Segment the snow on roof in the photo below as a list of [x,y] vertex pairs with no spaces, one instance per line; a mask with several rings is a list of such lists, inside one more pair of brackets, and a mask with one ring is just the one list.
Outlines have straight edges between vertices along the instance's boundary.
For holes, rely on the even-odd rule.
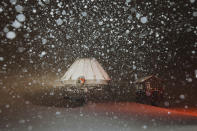
[[143,77],[135,81],[134,83],[141,83],[153,77],[159,80],[161,80],[159,78],[153,75],[148,76],[144,77]]

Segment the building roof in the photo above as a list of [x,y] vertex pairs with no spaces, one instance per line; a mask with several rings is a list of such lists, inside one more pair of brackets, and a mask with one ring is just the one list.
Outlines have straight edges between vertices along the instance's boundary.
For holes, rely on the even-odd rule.
[[143,77],[135,81],[134,83],[142,83],[149,79],[154,77],[155,78],[159,80],[161,80],[161,79],[153,75],[148,76],[144,77]]

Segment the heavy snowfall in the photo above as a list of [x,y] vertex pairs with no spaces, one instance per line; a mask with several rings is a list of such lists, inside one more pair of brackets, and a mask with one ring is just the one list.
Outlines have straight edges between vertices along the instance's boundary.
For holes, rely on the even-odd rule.
[[[197,130],[197,108],[196,95],[197,91],[196,87],[197,83],[197,69],[196,65],[197,57],[196,53],[197,45],[197,0],[97,0],[1,0],[0,2],[0,130],[5,131],[18,131],[29,130],[42,131],[47,130],[68,131],[70,130],[99,131],[103,130],[110,131],[150,130],[193,131]],[[164,107],[157,107],[133,102],[119,102],[93,103],[89,102],[84,105],[73,108],[50,106],[43,105],[42,103],[36,104],[39,91],[48,88],[51,90],[55,89],[57,80],[61,78],[65,72],[77,58],[92,58],[96,58],[103,66],[114,83],[123,81],[131,84],[136,80],[141,77],[154,74],[164,80],[166,89],[163,104]],[[49,96],[53,99],[54,94],[50,91]]]

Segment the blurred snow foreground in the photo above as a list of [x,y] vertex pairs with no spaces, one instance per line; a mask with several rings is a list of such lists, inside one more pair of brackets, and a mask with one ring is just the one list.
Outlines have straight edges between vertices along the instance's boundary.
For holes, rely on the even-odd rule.
[[95,58],[80,58],[82,59],[77,59],[71,66],[67,71],[63,77],[62,76],[61,80],[64,84],[69,85],[83,84],[88,86],[89,85],[93,86],[96,85],[107,85],[110,80],[110,78],[109,76],[99,63]]
[[0,94],[2,98],[10,98],[5,103],[0,104],[0,131],[6,131],[10,130],[15,131],[134,131],[159,131],[157,130],[164,131],[168,130],[175,131],[195,131],[197,122],[197,114],[195,111],[191,112],[186,112],[178,110],[167,109],[129,102],[130,103],[99,103],[95,104],[93,103],[89,103],[83,107],[71,108],[61,108],[40,106],[36,106],[26,102],[21,99],[23,98],[13,98],[5,91],[1,90]]

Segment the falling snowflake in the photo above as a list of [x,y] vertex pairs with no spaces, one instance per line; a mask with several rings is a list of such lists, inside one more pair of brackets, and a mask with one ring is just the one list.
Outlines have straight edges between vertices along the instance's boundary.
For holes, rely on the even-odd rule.
[[16,5],[15,7],[16,11],[20,13],[23,12],[24,8],[23,10],[23,6],[19,5]]
[[17,0],[10,0],[10,3],[14,5],[17,3]]
[[16,33],[12,31],[8,31],[10,32],[7,32],[6,36],[7,38],[12,40],[13,39],[16,37]]
[[197,11],[194,11],[193,14],[194,17],[197,17]]
[[16,17],[18,21],[23,22],[24,22],[26,18],[24,14],[18,14]]
[[4,57],[0,57],[0,61],[4,61]]
[[197,69],[193,72],[195,73],[195,77],[197,78]]
[[82,14],[81,12],[82,16],[86,17],[87,16],[87,12],[82,12]]
[[42,51],[40,55],[38,56],[43,57],[48,53],[46,51]]
[[182,94],[178,97],[181,99],[185,99],[185,95]]
[[3,12],[3,8],[1,6],[0,9],[0,13]]
[[62,25],[63,24],[63,20],[60,18],[56,20],[56,24],[58,25]]
[[196,1],[194,0],[190,0],[191,3],[194,3]]
[[56,115],[60,115],[62,113],[60,112],[56,112]]
[[145,24],[146,22],[147,24],[148,19],[147,21],[147,17],[141,17],[140,19],[141,23]]
[[15,28],[19,28],[23,25],[21,23],[16,20],[12,23],[12,26]]

